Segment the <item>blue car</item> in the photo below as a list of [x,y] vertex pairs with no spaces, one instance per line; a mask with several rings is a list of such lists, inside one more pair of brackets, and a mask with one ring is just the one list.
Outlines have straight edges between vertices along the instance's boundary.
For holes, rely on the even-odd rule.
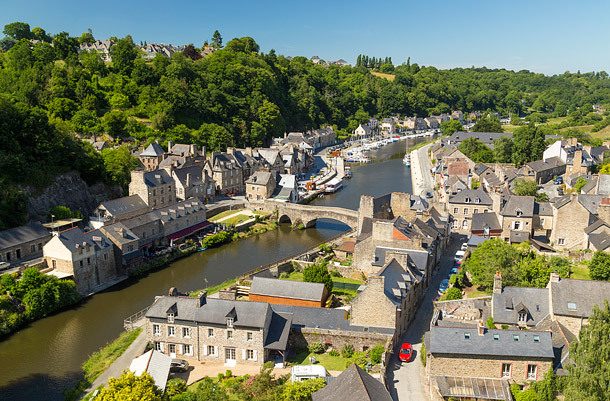
[[450,272],[450,276],[454,274],[457,274],[459,270],[457,267],[453,267]]
[[447,279],[446,279],[442,281],[440,285],[439,290],[440,293],[444,293],[448,288],[449,284],[449,280]]

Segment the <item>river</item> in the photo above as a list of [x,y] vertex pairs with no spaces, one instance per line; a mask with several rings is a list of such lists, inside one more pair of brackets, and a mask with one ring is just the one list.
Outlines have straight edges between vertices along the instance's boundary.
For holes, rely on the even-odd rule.
[[[267,264],[304,250],[346,230],[347,226],[333,221],[319,220],[315,228],[293,232],[288,225],[283,225],[277,230],[195,254],[175,262],[163,269],[151,273],[138,279],[130,280],[93,296],[76,306],[34,322],[14,333],[0,342],[0,399],[15,400],[62,400],[62,390],[71,388],[81,376],[80,367],[89,355],[118,336],[123,329],[123,319],[151,304],[156,295],[167,294],[169,287],[176,287],[181,291],[189,291],[215,285],[262,265]],[[409,192],[411,188],[409,169],[402,166],[401,160],[405,150],[404,140],[371,152],[372,163],[352,166],[353,178],[345,181],[343,189],[339,192],[313,201],[319,205],[330,205],[358,209],[360,195],[378,196],[394,191]],[[424,139],[418,138],[410,141],[411,145]]]

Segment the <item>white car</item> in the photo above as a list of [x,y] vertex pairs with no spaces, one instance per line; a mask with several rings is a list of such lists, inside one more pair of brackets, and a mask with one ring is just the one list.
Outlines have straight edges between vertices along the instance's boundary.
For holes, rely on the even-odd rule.
[[465,251],[466,251],[467,247],[468,247],[467,243],[463,243],[461,246],[460,250]]
[[454,257],[454,260],[458,261],[462,260],[465,254],[465,251],[461,250],[460,250],[458,251],[457,251]]
[[10,268],[10,263],[6,262],[0,262],[0,271],[3,270]]

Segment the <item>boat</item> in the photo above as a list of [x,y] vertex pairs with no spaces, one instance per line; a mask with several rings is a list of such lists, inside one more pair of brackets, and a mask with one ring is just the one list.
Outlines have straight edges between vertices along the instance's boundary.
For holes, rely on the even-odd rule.
[[403,163],[405,166],[406,167],[410,167],[410,156],[408,140],[406,142],[406,152],[404,157],[403,158]]
[[204,247],[199,249],[196,251],[201,252],[207,250],[207,247]]
[[342,179],[336,178],[334,178],[326,184],[325,191],[327,193],[333,193],[341,189],[343,185]]
[[349,179],[353,178],[352,177],[351,168],[349,167],[345,167],[345,171],[344,178]]

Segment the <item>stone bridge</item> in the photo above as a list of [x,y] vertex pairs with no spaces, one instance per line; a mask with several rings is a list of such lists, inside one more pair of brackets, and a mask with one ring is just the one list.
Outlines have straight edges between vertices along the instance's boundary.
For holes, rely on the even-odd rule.
[[315,226],[317,219],[324,218],[336,220],[341,222],[356,230],[358,227],[359,212],[349,209],[337,207],[303,205],[304,204],[282,203],[271,201],[266,201],[262,206],[262,210],[269,212],[273,212],[278,211],[278,221],[282,223],[289,222],[294,225],[302,224],[307,228]]

